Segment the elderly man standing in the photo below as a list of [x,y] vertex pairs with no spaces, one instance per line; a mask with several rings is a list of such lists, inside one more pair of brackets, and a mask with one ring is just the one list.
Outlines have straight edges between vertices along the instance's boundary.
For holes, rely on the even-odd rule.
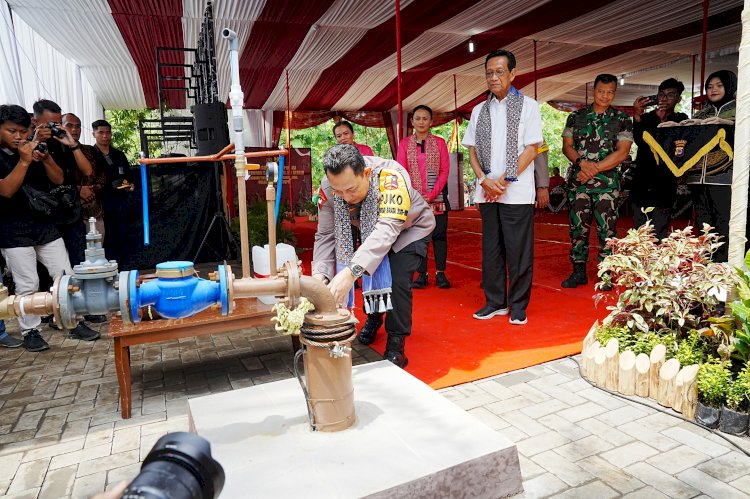
[[[598,254],[600,262],[607,253],[605,246],[607,238],[615,237],[617,216],[616,204],[620,189],[620,175],[618,167],[628,156],[633,140],[633,123],[626,114],[611,107],[616,95],[617,78],[610,74],[600,74],[594,80],[594,103],[569,115],[563,133],[563,153],[572,162],[568,197],[571,246],[570,259],[573,265],[573,273],[560,284],[565,288],[573,288],[587,283],[586,264],[589,254],[589,237],[592,219],[596,221],[600,249]],[[601,285],[601,290],[611,290],[611,283],[605,280]]]
[[[406,337],[410,335],[412,324],[412,276],[428,253],[426,239],[435,227],[435,219],[430,207],[418,191],[411,186],[406,170],[396,162],[375,157],[363,157],[353,144],[340,144],[329,148],[323,159],[325,174],[319,190],[319,221],[315,238],[313,260],[313,276],[327,282],[330,290],[340,307],[353,307],[355,281],[363,276],[362,289],[368,320],[386,313],[385,324],[388,335],[384,358],[403,368],[409,363],[404,351]],[[370,344],[374,339],[378,328],[373,328],[357,337],[362,344]],[[359,241],[353,235],[352,226],[359,227]]]
[[473,109],[470,122],[463,139],[463,144],[469,149],[471,166],[477,178],[474,202],[478,205],[482,221],[482,285],[487,303],[473,314],[473,318],[485,320],[498,315],[508,315],[510,309],[510,324],[522,325],[527,323],[526,310],[530,299],[533,263],[533,220],[535,196],[534,166],[530,168],[543,141],[541,117],[538,103],[530,98],[509,91],[516,74],[516,57],[507,50],[495,50],[486,57],[485,74],[489,90],[487,100]]

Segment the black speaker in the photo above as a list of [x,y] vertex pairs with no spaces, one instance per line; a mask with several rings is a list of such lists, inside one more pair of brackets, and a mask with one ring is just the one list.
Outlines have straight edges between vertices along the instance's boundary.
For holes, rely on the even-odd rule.
[[216,153],[229,144],[228,118],[226,105],[222,101],[208,104],[198,104],[193,107],[195,132],[195,136],[198,155],[210,155]]

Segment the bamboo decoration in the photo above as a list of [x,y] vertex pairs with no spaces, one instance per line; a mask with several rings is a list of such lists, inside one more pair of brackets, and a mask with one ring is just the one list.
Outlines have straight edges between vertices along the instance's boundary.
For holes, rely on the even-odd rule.
[[681,371],[682,375],[681,380],[683,385],[675,392],[675,398],[681,398],[680,409],[684,417],[690,420],[694,419],[697,406],[697,377],[700,365],[694,364],[687,366]]
[[598,326],[598,321],[595,321],[588,332],[583,341],[582,346],[582,354],[595,342],[595,333]]
[[651,364],[649,356],[644,353],[640,353],[635,359],[636,381],[636,395],[643,397],[649,397],[650,379],[650,370]]
[[619,344],[617,339],[613,338],[608,341],[608,342],[605,348],[605,367],[606,371],[605,378],[605,388],[611,391],[618,391],[619,361]]
[[675,357],[666,361],[659,370],[659,377],[658,394],[656,399],[659,404],[666,407],[671,407],[673,402],[675,387],[675,380],[680,370],[680,363]]
[[635,395],[636,391],[636,371],[635,367],[636,361],[636,355],[631,351],[626,351],[621,353],[619,359],[619,373],[617,390],[624,395]]
[[593,382],[594,380],[593,372],[594,370],[594,362],[596,354],[600,347],[599,341],[594,341],[590,346],[586,348],[584,355],[584,364],[583,362],[584,370],[584,376],[588,379]]
[[591,379],[598,387],[604,387],[606,382],[607,369],[606,358],[606,348],[600,347],[595,354],[593,371]]
[[659,380],[659,370],[664,363],[666,354],[666,346],[661,344],[655,346],[650,355],[649,387],[649,393],[652,398],[657,399],[659,391],[658,392]]

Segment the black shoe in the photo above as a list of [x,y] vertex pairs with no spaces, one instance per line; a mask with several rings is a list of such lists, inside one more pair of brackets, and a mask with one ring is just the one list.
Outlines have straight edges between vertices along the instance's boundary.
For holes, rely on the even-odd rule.
[[40,318],[41,322],[45,324],[49,324],[52,323],[53,319],[53,315],[48,315],[46,316],[41,316]]
[[437,287],[442,289],[446,289],[451,287],[451,285],[449,281],[445,275],[444,272],[437,272],[436,275],[436,281]]
[[507,315],[509,311],[507,307],[505,308],[497,308],[490,306],[486,305],[473,314],[474,319],[486,320],[499,315]]
[[84,315],[84,320],[91,323],[102,323],[107,322],[107,319],[106,315]]
[[528,323],[528,320],[526,315],[525,312],[521,312],[515,313],[515,312],[511,314],[511,318],[509,321],[510,324],[515,325],[524,325]]
[[49,349],[49,345],[42,337],[37,329],[30,329],[23,337],[23,345],[26,350],[30,352],[37,352]]
[[16,348],[21,346],[25,343],[23,341],[7,333],[4,337],[0,338],[0,346],[7,348]]
[[386,346],[386,349],[383,356],[384,360],[388,360],[397,366],[403,369],[408,365],[408,359],[405,355],[404,350],[406,336],[395,336],[389,334]]
[[427,273],[419,273],[417,278],[413,283],[413,288],[416,289],[421,289],[425,288],[428,284],[428,277]]
[[379,313],[369,314],[368,313],[366,322],[360,331],[357,338],[359,342],[364,345],[369,345],[375,340],[377,333],[383,323],[383,314]]
[[96,340],[100,337],[100,333],[92,329],[87,326],[83,322],[79,322],[79,324],[72,330],[68,334],[68,338],[72,339],[76,339],[86,341],[92,341]]
[[578,263],[574,263],[574,269],[572,274],[560,284],[564,288],[575,288],[579,285],[584,285],[588,283],[586,272],[586,262]]

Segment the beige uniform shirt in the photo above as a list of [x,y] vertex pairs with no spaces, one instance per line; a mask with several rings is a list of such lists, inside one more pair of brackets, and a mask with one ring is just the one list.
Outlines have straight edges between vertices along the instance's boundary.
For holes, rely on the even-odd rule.
[[[352,256],[352,263],[362,266],[368,274],[372,274],[390,250],[398,252],[409,244],[429,236],[435,228],[435,219],[430,207],[417,190],[412,188],[407,171],[397,162],[376,157],[365,157],[365,164],[373,169],[371,174],[379,177],[381,189],[380,213],[374,229]],[[318,211],[318,226],[315,238],[312,268],[313,274],[322,274],[331,280],[335,274],[335,253],[334,208],[333,201],[334,195],[326,176],[321,183],[322,199]],[[383,197],[395,192],[408,193],[409,199],[408,211],[404,214],[399,212],[398,206],[384,202]],[[396,190],[388,190],[396,184]]]

